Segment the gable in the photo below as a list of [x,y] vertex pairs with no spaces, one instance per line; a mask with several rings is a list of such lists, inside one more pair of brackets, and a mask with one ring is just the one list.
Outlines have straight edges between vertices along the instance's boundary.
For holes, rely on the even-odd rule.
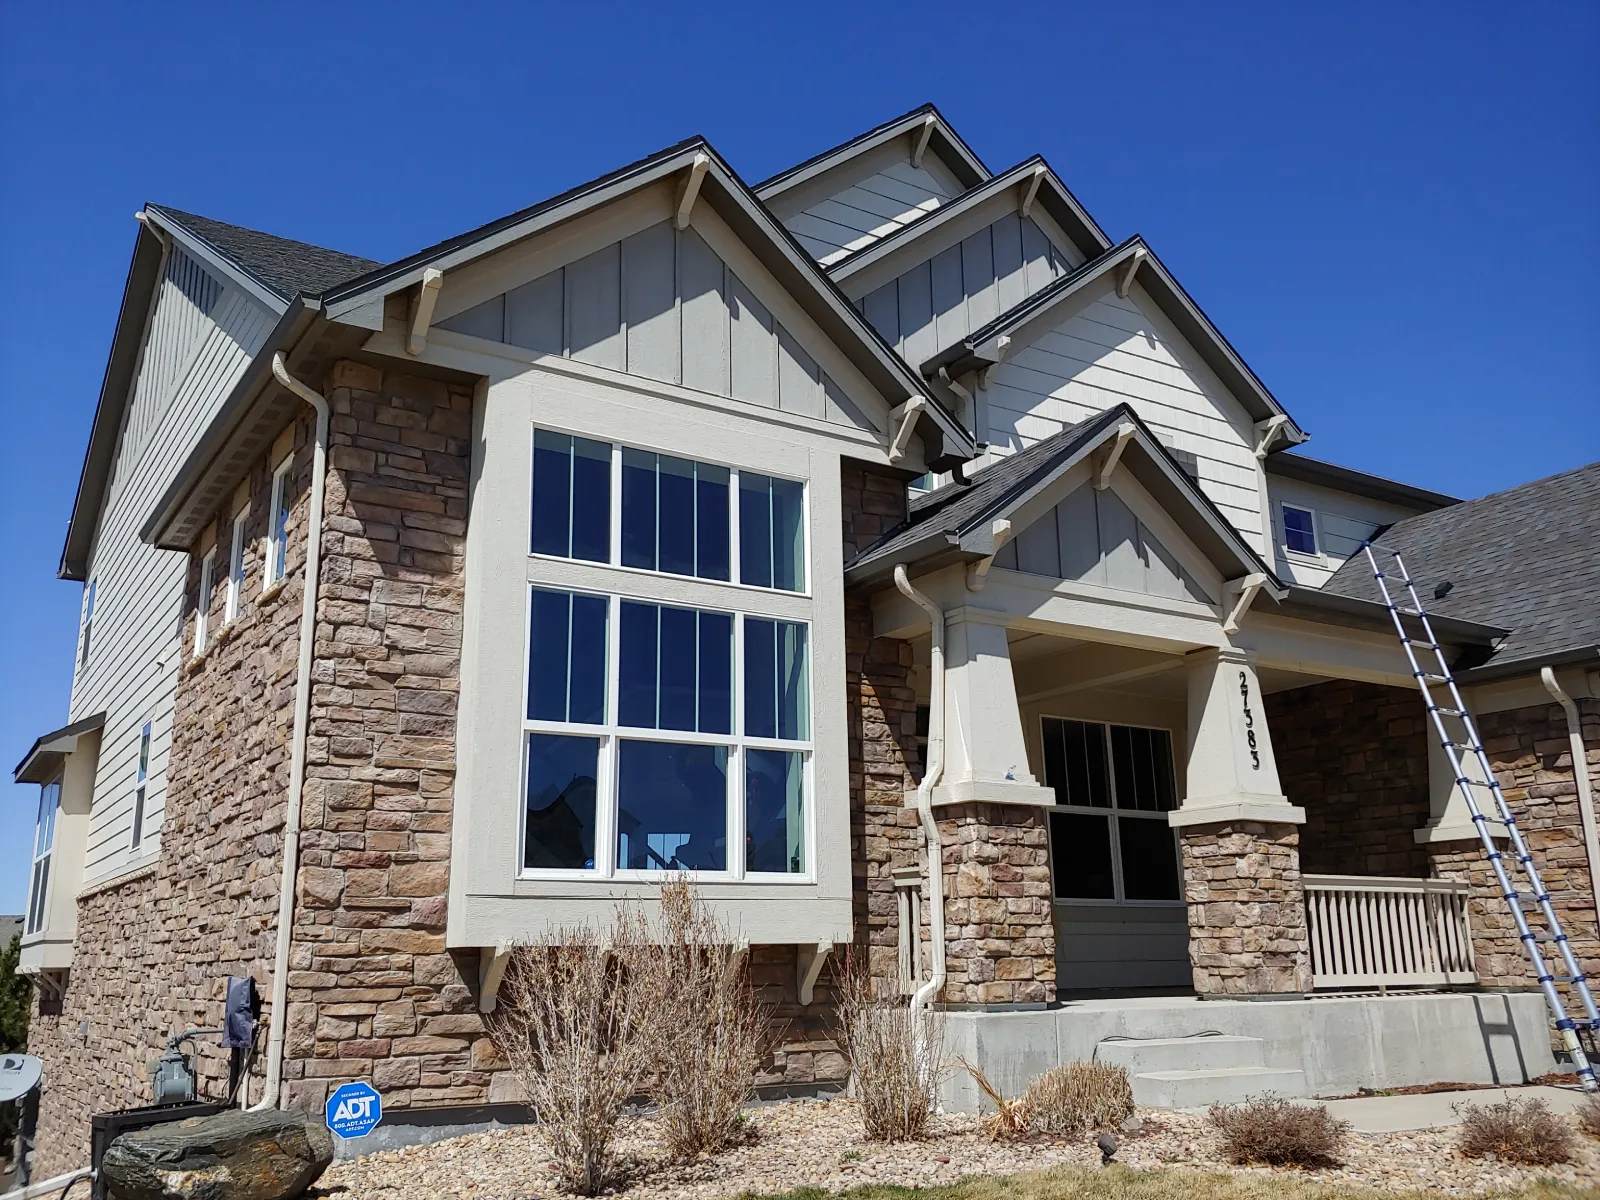
[[1072,265],[1066,254],[1032,218],[1011,212],[975,231],[866,295],[858,304],[871,324],[914,368],[1066,273]]
[[1135,512],[1114,487],[1099,490],[1086,482],[1069,492],[1065,498],[1027,525],[995,555],[996,565],[1031,574],[1213,605],[1217,600]]
[[679,230],[671,220],[660,220],[437,323],[439,328],[790,412],[831,423],[876,431],[881,429],[844,390],[693,225]]

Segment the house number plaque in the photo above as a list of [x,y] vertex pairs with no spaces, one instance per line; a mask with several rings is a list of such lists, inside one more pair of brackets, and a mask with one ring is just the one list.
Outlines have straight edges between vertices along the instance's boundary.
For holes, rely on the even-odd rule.
[[1247,672],[1239,671],[1239,686],[1246,733],[1246,738],[1253,770],[1260,770],[1260,754],[1258,748],[1253,716],[1249,700],[1249,686]]

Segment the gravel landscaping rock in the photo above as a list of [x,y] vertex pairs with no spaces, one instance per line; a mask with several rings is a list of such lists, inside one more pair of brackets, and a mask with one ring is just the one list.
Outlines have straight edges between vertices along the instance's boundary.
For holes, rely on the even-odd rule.
[[[937,1117],[927,1142],[886,1146],[865,1140],[854,1104],[845,1099],[782,1102],[752,1111],[756,1136],[750,1144],[693,1163],[669,1163],[662,1156],[648,1118],[629,1120],[620,1141],[638,1164],[634,1182],[614,1195],[621,1200],[728,1200],[746,1193],[763,1194],[806,1186],[835,1190],[866,1184],[937,1185],[973,1175],[998,1176],[1068,1164],[1097,1168],[1101,1158],[1092,1135],[1069,1139],[1040,1138],[1022,1143],[991,1143],[971,1116]],[[473,1135],[334,1163],[311,1194],[333,1200],[393,1200],[412,1197],[529,1200],[558,1196],[540,1139],[533,1128],[518,1128]],[[1538,1170],[1463,1158],[1455,1150],[1456,1129],[1351,1136],[1341,1168],[1291,1173],[1309,1180],[1387,1190],[1432,1189],[1443,1195],[1464,1196],[1550,1178],[1577,1184],[1600,1180],[1600,1145],[1584,1139],[1575,1163]],[[1203,1115],[1141,1109],[1138,1134],[1120,1134],[1116,1161],[1135,1168],[1175,1167],[1274,1174],[1274,1168],[1233,1168],[1223,1162]]]

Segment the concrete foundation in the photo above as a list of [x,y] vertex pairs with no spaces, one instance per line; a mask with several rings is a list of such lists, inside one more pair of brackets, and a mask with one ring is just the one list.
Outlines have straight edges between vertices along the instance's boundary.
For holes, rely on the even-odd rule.
[[[1444,1082],[1518,1085],[1555,1070],[1544,1003],[1537,993],[1463,993],[1372,997],[1324,997],[1266,1003],[1169,997],[1072,1001],[1047,1012],[947,1013],[946,1042],[952,1061],[957,1055],[976,1065],[1005,1095],[1015,1095],[1044,1070],[1065,1062],[1097,1058],[1139,1059],[1138,1050],[1121,1044],[1123,1040],[1194,1039],[1193,1068],[1181,1089],[1183,1106],[1238,1099],[1228,1067],[1214,1061],[1218,1034],[1258,1041],[1262,1075],[1303,1072],[1300,1094],[1326,1097],[1351,1095],[1361,1088],[1383,1088]],[[941,1091],[946,1111],[972,1112],[984,1107],[981,1094],[969,1075],[958,1067],[949,1073]],[[1194,1077],[1215,1070],[1218,1080],[1214,1089]],[[1174,1066],[1169,1044],[1160,1055],[1160,1067]],[[1110,1056],[1103,1051],[1106,1045],[1119,1046]]]

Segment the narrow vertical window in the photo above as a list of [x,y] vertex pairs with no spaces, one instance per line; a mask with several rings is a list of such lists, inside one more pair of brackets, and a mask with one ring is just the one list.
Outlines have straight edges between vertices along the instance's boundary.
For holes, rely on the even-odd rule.
[[275,472],[272,483],[265,569],[263,573],[263,590],[267,589],[284,578],[286,571],[288,524],[291,499],[289,495],[289,475],[293,456],[285,459]]
[[741,470],[739,479],[740,579],[742,583],[788,591],[804,591],[806,587],[804,489],[803,484]]
[[53,846],[53,837],[61,786],[59,780],[41,786],[36,826],[25,933],[29,935],[39,932],[46,925],[50,868]]
[[610,510],[611,444],[544,430],[534,431],[532,482],[531,553],[602,562],[610,561]]
[[244,581],[247,511],[238,514],[233,522],[228,564],[228,577],[224,621],[229,624],[237,618]]
[[139,849],[142,839],[152,735],[152,722],[146,722],[141,729],[132,821],[130,849]]
[[81,635],[79,664],[80,668],[86,664],[89,657],[96,598],[96,579],[91,577],[86,587]]
[[213,597],[216,553],[215,548],[207,551],[201,562],[195,621],[194,654],[200,654],[205,650],[207,643],[210,611]]

